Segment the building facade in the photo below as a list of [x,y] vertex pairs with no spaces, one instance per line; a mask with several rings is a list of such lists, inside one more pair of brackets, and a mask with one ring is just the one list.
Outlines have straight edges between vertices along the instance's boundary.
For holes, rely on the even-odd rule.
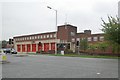
[[45,52],[52,51],[54,54],[55,50],[56,48],[58,52],[61,50],[62,50],[66,48],[72,50],[74,53],[76,50],[76,42],[81,40],[82,39],[86,38],[87,39],[89,43],[94,43],[104,41],[104,34],[91,34],[91,30],[86,30],[82,33],[77,33],[77,27],[69,24],[64,25],[58,26],[57,31],[55,32],[49,32],[37,34],[28,35],[16,36],[12,39],[14,39],[14,47],[17,51],[19,53],[36,53],[36,52],[41,50]]

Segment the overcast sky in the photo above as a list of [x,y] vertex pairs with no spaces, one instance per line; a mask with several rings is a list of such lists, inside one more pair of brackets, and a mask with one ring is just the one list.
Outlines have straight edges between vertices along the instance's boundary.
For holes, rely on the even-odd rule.
[[[55,9],[58,10],[58,25],[62,25],[66,22],[75,26],[77,26],[78,30],[78,32],[82,32],[86,29],[88,29],[92,30],[92,33],[102,33],[102,31],[100,29],[102,28],[101,24],[102,24],[101,18],[104,18],[102,19],[107,20],[107,15],[115,16],[118,15],[118,1],[120,0],[17,0],[4,0],[0,2],[0,27],[1,25],[0,30],[3,30],[2,31],[2,40],[7,40],[12,37],[20,35],[28,34],[32,34],[56,31],[55,24],[55,11],[49,9],[45,6],[50,6]],[[1,38],[1,31],[0,32],[0,40]]]

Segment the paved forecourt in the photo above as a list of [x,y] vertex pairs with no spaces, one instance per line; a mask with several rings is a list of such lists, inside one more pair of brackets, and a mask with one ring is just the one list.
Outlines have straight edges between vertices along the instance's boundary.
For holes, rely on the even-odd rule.
[[71,57],[64,57],[56,56],[38,55],[34,55],[23,57],[16,57],[12,55],[7,55],[7,57],[10,62],[11,63],[3,64],[2,67],[2,77],[5,78],[118,78],[118,60],[116,59],[107,59],[89,58]]

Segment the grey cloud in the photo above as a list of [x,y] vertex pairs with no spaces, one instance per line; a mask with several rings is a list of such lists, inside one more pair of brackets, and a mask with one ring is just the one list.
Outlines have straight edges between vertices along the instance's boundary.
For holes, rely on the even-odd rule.
[[[116,6],[117,0],[116,1],[116,3],[114,3],[112,2],[116,0],[111,0],[112,1],[108,3],[94,0],[91,2],[88,0],[67,0],[44,0],[44,2],[43,3],[39,2],[18,2],[2,3],[2,15],[3,19],[2,20],[3,25],[2,26],[3,36],[4,34],[3,39],[7,39],[7,41],[9,37],[14,37],[12,36],[27,34],[47,32],[56,30],[55,25],[55,13],[53,10],[47,9],[47,5],[58,10],[58,25],[64,24],[66,20],[65,21],[66,16],[65,16],[67,13],[67,22],[68,22],[76,26],[78,26],[78,32],[80,32],[84,30],[85,29],[91,29],[93,33],[101,32],[100,27],[101,29],[100,23],[101,25],[101,17],[102,17],[106,20],[107,17],[106,17],[109,12],[111,15],[115,15],[116,13],[117,4]],[[111,4],[113,3],[115,7],[111,7]],[[93,6],[93,1],[96,4],[94,5]],[[85,1],[89,1],[90,2],[85,2]],[[101,9],[105,8],[104,9],[104,10]],[[102,5],[103,4],[105,5]],[[114,11],[111,11],[112,10]]]

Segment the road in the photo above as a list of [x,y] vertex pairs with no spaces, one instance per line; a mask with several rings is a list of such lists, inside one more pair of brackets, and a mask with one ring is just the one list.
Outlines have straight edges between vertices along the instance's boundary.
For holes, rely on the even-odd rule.
[[118,78],[118,60],[116,59],[104,59],[92,58],[88,58],[70,57],[64,57],[56,56],[38,55],[32,55],[25,57],[15,57],[11,55],[7,55],[8,59],[10,62],[11,63],[3,64],[2,67],[2,77],[5,78]]

